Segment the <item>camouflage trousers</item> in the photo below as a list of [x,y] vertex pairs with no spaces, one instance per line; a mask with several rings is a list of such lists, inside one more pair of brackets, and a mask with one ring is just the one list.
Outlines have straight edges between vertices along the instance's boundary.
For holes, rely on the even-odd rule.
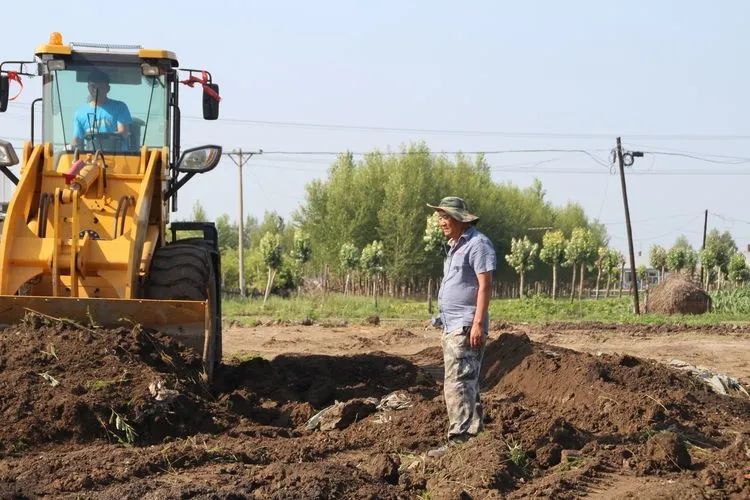
[[448,438],[466,434],[475,435],[483,430],[483,408],[480,401],[479,384],[479,377],[484,350],[485,342],[480,349],[472,349],[469,344],[469,335],[470,327],[466,327],[443,334],[442,342],[445,370],[444,385],[444,396],[446,404],[449,423]]

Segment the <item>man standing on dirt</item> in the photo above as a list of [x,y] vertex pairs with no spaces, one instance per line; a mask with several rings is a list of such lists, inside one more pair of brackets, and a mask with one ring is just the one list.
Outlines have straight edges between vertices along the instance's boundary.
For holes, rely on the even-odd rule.
[[439,456],[445,453],[449,445],[464,442],[483,430],[483,411],[479,394],[479,377],[489,324],[488,310],[491,292],[492,274],[496,267],[496,253],[490,240],[475,228],[479,218],[469,211],[463,199],[456,197],[444,197],[438,205],[427,205],[437,211],[441,230],[448,239],[449,248],[444,263],[443,277],[438,297],[439,311],[443,329],[442,343],[445,369],[444,394],[449,421],[448,436],[448,445],[429,452],[429,456]]

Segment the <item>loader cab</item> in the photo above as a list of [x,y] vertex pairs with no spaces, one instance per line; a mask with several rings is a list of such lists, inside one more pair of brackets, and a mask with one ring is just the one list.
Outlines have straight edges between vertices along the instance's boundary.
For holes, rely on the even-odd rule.
[[[37,47],[35,61],[6,61],[0,64],[0,113],[7,109],[14,80],[22,90],[24,79],[42,75],[43,97],[34,101],[31,111],[31,146],[41,143],[48,145],[54,153],[53,169],[62,172],[80,155],[102,153],[112,171],[130,175],[137,170],[137,158],[145,150],[164,150],[169,164],[163,201],[169,202],[171,211],[177,211],[177,191],[195,175],[212,169],[218,163],[221,147],[213,145],[181,151],[180,89],[185,89],[184,85],[202,90],[203,119],[217,120],[219,112],[219,88],[207,71],[178,67],[177,57],[173,52],[159,49],[145,49],[139,46],[71,43],[65,46],[59,33],[52,33],[49,43]],[[42,138],[35,137],[35,107],[39,103],[42,108]],[[0,171],[16,184],[19,179],[7,169],[12,163],[4,162],[0,150]],[[92,81],[93,74],[106,75],[106,82]],[[201,166],[199,159],[206,160]]]
[[[168,50],[148,49],[135,45],[114,45],[94,43],[63,43],[60,33],[52,33],[48,43],[36,47],[34,61],[0,61],[0,112],[6,111],[9,102],[21,96],[25,82],[42,77],[41,98],[33,100],[30,107],[31,135],[18,155],[10,143],[0,139],[0,172],[19,188],[13,194],[23,193],[18,209],[9,211],[9,219],[18,211],[18,223],[42,238],[59,223],[70,222],[75,211],[86,226],[80,229],[60,226],[54,237],[64,233],[69,238],[75,235],[105,241],[116,240],[131,232],[139,235],[132,240],[138,248],[129,249],[130,254],[142,254],[142,261],[128,257],[127,283],[121,278],[110,295],[121,297],[137,295],[138,280],[142,280],[154,251],[165,244],[165,228],[170,222],[170,212],[177,211],[177,192],[191,179],[214,168],[221,158],[221,146],[211,145],[181,150],[180,93],[184,92],[193,98],[202,95],[204,120],[218,119],[219,90],[208,71],[179,67],[176,55]],[[80,207],[72,209],[73,191],[79,194]],[[55,221],[54,203],[64,204],[58,211],[60,221]],[[20,177],[9,169],[21,163]],[[3,277],[0,271],[0,296],[3,292]],[[4,266],[0,241],[0,269]],[[38,126],[39,108],[43,122]],[[51,279],[55,286],[60,285],[60,280]],[[33,178],[24,184],[24,177]]]
[[157,148],[170,146],[168,104],[168,84],[166,74],[144,75],[139,60],[135,60],[108,64],[85,61],[76,62],[66,65],[64,69],[49,70],[44,74],[43,93],[43,121],[42,142],[50,143],[56,151],[79,149],[80,153],[100,150],[105,153],[137,155],[142,147]]

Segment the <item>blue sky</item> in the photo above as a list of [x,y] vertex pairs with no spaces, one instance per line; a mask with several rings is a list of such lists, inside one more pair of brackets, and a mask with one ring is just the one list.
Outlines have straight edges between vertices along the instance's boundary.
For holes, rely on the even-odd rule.
[[[129,2],[102,12],[101,3],[70,1],[38,18],[39,4],[13,2],[5,6],[5,18],[18,21],[5,24],[2,60],[27,59],[52,30],[62,32],[65,41],[128,43],[176,51],[183,67],[207,67],[222,88],[221,118],[216,122],[199,121],[200,93],[186,88],[182,95],[185,144],[218,143],[225,147],[270,151],[342,151],[397,150],[404,144],[422,140],[434,151],[483,151],[517,149],[584,149],[606,163],[618,134],[627,148],[664,153],[692,153],[704,159],[709,154],[750,158],[749,35],[750,3],[741,1],[705,2],[689,1],[449,2],[427,1],[329,2]],[[699,247],[705,208],[710,211],[709,228],[730,229],[740,247],[750,243],[750,216],[745,204],[750,163],[719,164],[677,156],[648,154],[627,171],[636,252],[657,243],[668,246],[682,233]],[[584,154],[551,153],[488,155],[495,181],[527,186],[538,176],[552,202],[577,201],[589,215],[607,223],[613,247],[626,249],[619,178]],[[251,159],[244,170],[245,211],[260,218],[265,210],[275,210],[287,218],[300,204],[307,181],[325,176],[331,156],[265,154]],[[234,219],[238,204],[237,167],[225,158],[216,170],[183,188],[177,218],[187,218],[198,199],[212,217],[228,212]],[[0,121],[1,137],[23,137],[29,128],[28,105],[38,94],[39,80],[32,81]],[[734,161],[723,157],[710,157],[716,162]]]

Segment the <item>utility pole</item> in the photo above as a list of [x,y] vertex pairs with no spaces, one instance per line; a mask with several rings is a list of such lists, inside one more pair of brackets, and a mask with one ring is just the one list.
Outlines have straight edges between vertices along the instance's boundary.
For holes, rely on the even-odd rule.
[[[707,226],[708,210],[706,209],[704,213],[704,223],[703,232],[702,245],[701,250],[705,250],[707,231]],[[701,263],[701,283],[703,283],[704,279],[704,267]]]
[[239,211],[238,234],[239,264],[239,280],[240,294],[242,298],[246,298],[246,292],[244,266],[244,212],[243,181],[242,168],[253,155],[262,153],[262,149],[255,152],[243,152],[242,147],[234,150],[230,153],[226,153],[238,167],[239,173]]
[[[634,257],[634,251],[632,235],[632,231],[627,194],[624,170],[625,164],[621,143],[621,138],[617,136],[616,143],[616,150],[619,167],[620,176],[626,223],[626,227],[628,240],[631,275],[631,287],[633,292],[634,306],[634,311],[636,315],[640,314],[636,268]],[[628,153],[629,159],[629,167],[633,162],[633,158],[637,156],[643,156],[642,152]]]

